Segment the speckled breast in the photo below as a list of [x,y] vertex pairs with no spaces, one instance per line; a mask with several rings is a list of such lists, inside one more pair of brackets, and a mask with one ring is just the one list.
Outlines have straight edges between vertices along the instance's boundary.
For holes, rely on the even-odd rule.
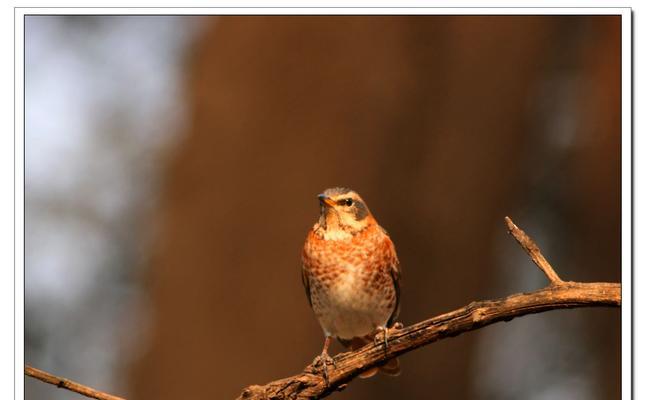
[[303,268],[309,284],[309,294],[312,307],[325,333],[329,335],[345,339],[371,334],[379,325],[384,327],[396,308],[396,292],[391,270],[397,262],[394,246],[387,235],[377,226],[371,226],[350,238],[342,240],[325,240],[311,231],[308,236],[303,251]]

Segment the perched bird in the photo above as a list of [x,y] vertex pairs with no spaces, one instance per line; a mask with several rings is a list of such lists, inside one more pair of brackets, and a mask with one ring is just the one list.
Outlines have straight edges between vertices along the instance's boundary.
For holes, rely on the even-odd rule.
[[[307,235],[302,254],[302,278],[309,302],[324,332],[325,340],[322,352],[315,363],[322,362],[324,377],[328,381],[327,364],[334,363],[328,353],[331,338],[335,338],[345,346],[354,350],[373,340],[377,341],[379,331],[383,333],[383,340],[387,350],[388,328],[402,326],[394,321],[399,312],[400,294],[400,268],[394,245],[385,230],[381,228],[360,196],[349,188],[329,188],[317,196],[320,203],[320,216]],[[394,358],[378,368],[388,375],[398,375],[400,371],[398,359]],[[364,372],[360,376],[366,378],[375,374],[377,367]]]

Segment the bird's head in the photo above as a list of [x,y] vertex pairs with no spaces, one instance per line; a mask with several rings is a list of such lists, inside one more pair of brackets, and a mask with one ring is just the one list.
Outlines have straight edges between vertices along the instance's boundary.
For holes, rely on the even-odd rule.
[[318,195],[320,206],[320,210],[319,227],[329,232],[336,231],[341,231],[347,233],[354,234],[363,230],[374,221],[370,212],[365,203],[357,193],[350,189],[337,187],[328,189]]

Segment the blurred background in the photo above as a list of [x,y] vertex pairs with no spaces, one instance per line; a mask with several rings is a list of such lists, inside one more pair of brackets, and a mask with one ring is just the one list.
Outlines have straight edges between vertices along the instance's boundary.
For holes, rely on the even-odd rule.
[[[319,353],[324,337],[307,303],[300,280],[300,253],[306,233],[318,216],[317,193],[329,186],[348,186],[358,191],[394,240],[403,269],[402,323],[410,324],[478,300],[541,288],[547,280],[506,232],[503,217],[509,215],[536,240],[564,280],[620,281],[620,16],[367,16],[363,17],[29,16],[25,22],[26,153],[25,362],[96,388],[133,399],[235,398],[245,386],[296,374]],[[616,309],[577,309],[527,316],[433,344],[401,357],[403,375],[354,381],[345,391],[332,396],[339,399],[443,398],[460,399],[618,399],[620,395],[620,312]],[[27,399],[82,398],[31,379],[25,379]]]

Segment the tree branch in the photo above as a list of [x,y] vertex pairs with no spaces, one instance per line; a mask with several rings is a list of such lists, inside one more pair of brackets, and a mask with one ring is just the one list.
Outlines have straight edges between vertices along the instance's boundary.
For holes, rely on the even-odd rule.
[[502,299],[478,301],[456,310],[398,330],[389,330],[388,351],[386,355],[383,343],[369,344],[355,351],[338,354],[334,358],[336,366],[328,368],[329,384],[326,384],[322,375],[314,365],[310,365],[300,374],[271,382],[263,386],[253,385],[244,389],[238,400],[260,399],[265,400],[321,398],[346,387],[348,383],[363,371],[382,364],[388,360],[433,342],[474,330],[501,321],[509,321],[516,317],[558,309],[585,307],[621,307],[621,285],[617,283],[583,283],[562,281],[541,253],[537,245],[506,216],[506,221],[509,231],[551,282],[549,286],[529,293],[517,293]]
[[100,400],[125,400],[122,398],[111,395],[72,381],[65,378],[58,377],[46,372],[27,365],[25,367],[25,375],[38,379],[42,381],[80,394],[92,398]]
[[559,284],[563,282],[547,260],[545,258],[536,244],[524,231],[517,227],[509,217],[505,217],[505,221],[507,225],[509,233],[513,236],[530,257],[535,264],[543,271],[552,284]]
[[[315,365],[308,365],[301,374],[271,382],[263,386],[253,385],[246,388],[238,399],[250,399],[267,400],[320,398],[345,388],[349,382],[362,372],[384,363],[390,359],[439,340],[459,335],[501,321],[509,321],[515,317],[557,309],[585,307],[621,307],[621,285],[617,283],[583,283],[562,281],[531,238],[513,223],[509,217],[504,217],[510,233],[528,254],[532,260],[544,273],[551,283],[547,287],[528,293],[517,293],[502,299],[478,301],[456,310],[418,323],[405,328],[389,331],[388,352],[384,349],[383,343],[369,344],[353,352],[341,353],[334,357],[335,366],[328,369],[329,384],[326,384],[322,375]],[[125,399],[102,392],[64,378],[58,377],[30,366],[25,366],[25,375],[33,377],[42,381],[99,400],[123,400]]]

